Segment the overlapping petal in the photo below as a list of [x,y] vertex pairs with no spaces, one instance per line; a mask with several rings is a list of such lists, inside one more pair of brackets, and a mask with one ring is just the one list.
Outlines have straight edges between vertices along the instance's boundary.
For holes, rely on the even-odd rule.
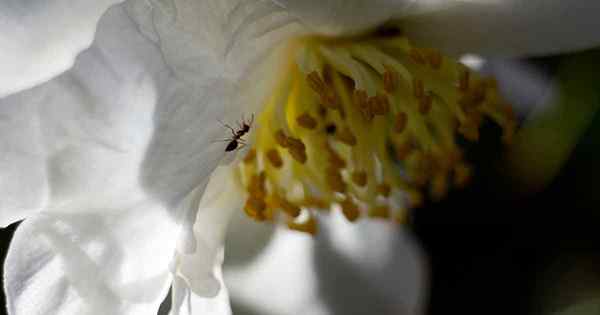
[[243,198],[239,189],[240,185],[233,173],[236,168],[229,166],[223,166],[216,169],[212,175],[206,189],[202,195],[196,217],[191,221],[195,222],[193,227],[194,237],[193,246],[180,246],[174,262],[174,273],[185,282],[193,294],[205,297],[215,297],[221,290],[220,267],[223,261],[225,236],[228,224],[233,211],[240,211],[243,204]]
[[[234,311],[241,314],[308,314],[312,315],[329,314],[422,314],[426,288],[425,258],[415,242],[406,231],[385,222],[359,222],[351,225],[340,213],[333,213],[320,219],[323,228],[315,238],[296,232],[283,229],[276,230],[272,241],[256,259],[244,265],[225,265],[225,281],[229,287]],[[228,244],[237,240],[228,238]]]
[[120,2],[119,0],[100,0],[89,3],[85,2],[75,2],[67,0],[52,1],[36,0],[31,1],[5,0],[0,3],[0,28],[2,32],[0,36],[0,97],[25,89],[45,81],[68,69],[73,63],[78,53],[88,47],[92,42],[96,28],[96,24],[102,15],[110,5]]
[[500,56],[511,57],[529,55],[544,55],[590,48],[600,44],[600,33],[596,31],[600,26],[600,21],[597,17],[597,13],[600,9],[600,2],[592,0],[477,0],[473,1],[457,0],[450,1],[438,0],[419,0],[413,8],[414,16],[403,20],[403,29],[414,39],[426,45],[456,54],[472,52],[488,56]]
[[171,260],[177,235],[177,230],[168,212],[152,203],[139,203],[118,211],[100,208],[84,209],[79,213],[42,213],[29,218],[20,225],[14,236],[6,259],[4,282],[9,315],[39,315],[54,314],[58,315],[79,314],[145,315],[155,313],[165,296],[171,281],[168,265]]

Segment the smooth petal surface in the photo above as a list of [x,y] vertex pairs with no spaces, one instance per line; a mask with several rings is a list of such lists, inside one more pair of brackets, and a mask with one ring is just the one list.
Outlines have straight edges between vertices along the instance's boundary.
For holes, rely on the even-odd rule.
[[305,26],[314,32],[326,35],[347,35],[359,33],[367,31],[384,23],[392,18],[398,18],[409,12],[410,5],[418,0],[304,0],[272,0],[286,9],[290,15],[297,17]]
[[600,44],[600,34],[597,30],[600,26],[600,20],[596,17],[600,9],[600,2],[593,0],[487,0],[469,1],[419,0],[412,9],[415,15],[402,20],[403,30],[413,39],[425,45],[437,48],[453,54],[476,53],[486,56],[506,56],[545,55],[594,47]]
[[330,216],[321,218],[320,233],[315,237],[284,229],[277,229],[272,241],[258,257],[246,266],[225,264],[225,280],[229,288],[235,314],[307,314],[311,315],[328,314],[421,314],[427,280],[425,259],[418,246],[406,231],[384,222],[361,222],[350,224],[337,212]]
[[43,82],[57,75],[71,67],[78,53],[88,47],[92,42],[98,20],[110,5],[121,2],[117,0],[101,0],[90,2],[83,2],[64,0],[53,1],[35,0],[30,1],[10,0],[2,0],[0,4],[0,27],[2,31],[0,35],[0,98],[7,95]]
[[83,210],[78,214],[56,213],[44,213],[25,220],[16,231],[6,259],[4,281],[8,310],[10,315],[60,315],[83,314],[140,315],[155,314],[167,291],[171,280],[168,264],[171,260],[177,234],[177,226],[169,218],[170,214],[163,208],[159,208],[152,204],[142,203],[120,212],[106,211],[100,208]]

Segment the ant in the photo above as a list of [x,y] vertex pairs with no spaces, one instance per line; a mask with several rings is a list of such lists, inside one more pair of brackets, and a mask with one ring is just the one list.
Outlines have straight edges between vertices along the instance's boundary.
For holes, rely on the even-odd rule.
[[236,130],[228,124],[225,124],[219,120],[222,125],[230,130],[232,135],[230,138],[222,140],[217,141],[227,141],[229,142],[225,149],[225,152],[229,152],[233,151],[242,147],[246,144],[242,137],[247,133],[248,133],[252,125],[254,118],[254,114],[252,114],[251,119],[248,121],[245,120],[243,116],[240,122],[237,122],[238,126],[238,130]]

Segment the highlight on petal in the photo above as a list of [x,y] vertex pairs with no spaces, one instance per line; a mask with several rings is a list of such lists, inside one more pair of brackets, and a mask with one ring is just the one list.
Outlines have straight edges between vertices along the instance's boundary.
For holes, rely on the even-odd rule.
[[153,114],[160,92],[159,75],[167,70],[156,47],[139,33],[136,26],[118,6],[108,11],[99,24],[99,29],[93,46],[80,55],[72,69],[50,81],[32,89],[0,99],[0,149],[3,155],[0,164],[0,189],[4,192],[0,198],[0,224],[6,225],[41,210],[80,211],[93,204],[99,207],[113,208],[139,194],[139,169],[153,132]]
[[195,240],[192,252],[189,247],[180,247],[174,261],[172,268],[175,275],[183,280],[193,294],[204,297],[214,297],[218,295],[222,287],[219,277],[220,267],[223,261],[223,245],[228,224],[233,211],[241,211],[243,201],[237,180],[234,174],[234,166],[220,166],[213,173],[200,202],[193,228]]
[[221,270],[221,264],[216,264],[214,268],[213,272],[220,285],[220,289],[217,295],[213,297],[206,297],[196,294],[188,285],[185,280],[180,277],[176,276],[173,282],[172,289],[172,306],[170,315],[184,315],[207,314],[232,315],[229,297],[227,289],[224,285]]
[[79,213],[71,214],[44,213],[25,220],[18,228],[13,238],[5,263],[4,285],[7,298],[7,308],[10,315],[41,315],[54,314],[59,315],[82,314],[146,315],[155,313],[168,290],[171,278],[168,266],[174,251],[177,227],[166,210],[149,203],[139,203],[117,212],[100,208],[83,210]]
[[105,11],[113,4],[120,2],[119,0],[101,0],[90,2],[71,1],[67,0],[51,1],[37,0],[29,1],[9,0],[0,2],[0,28],[3,32],[0,36],[0,97],[37,85],[61,73],[71,67],[77,54],[88,47],[93,40],[97,22]]
[[386,22],[391,18],[397,18],[407,12],[410,6],[415,0],[329,0],[272,0],[286,9],[290,15],[297,17],[304,25],[313,31],[325,35],[350,35],[365,32]]
[[409,37],[424,45],[438,48],[452,54],[475,53],[487,56],[545,55],[589,48],[600,44],[600,33],[596,31],[600,26],[600,20],[596,17],[600,8],[600,2],[592,0],[485,0],[463,1],[419,0],[412,9],[414,15],[402,19],[403,29]]

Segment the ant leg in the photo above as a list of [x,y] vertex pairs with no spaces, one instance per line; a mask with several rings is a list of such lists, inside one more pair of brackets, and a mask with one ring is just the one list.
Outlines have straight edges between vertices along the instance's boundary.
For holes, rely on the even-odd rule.
[[235,136],[235,129],[233,128],[228,124],[223,123],[219,118],[218,121],[218,122],[222,124],[222,125],[230,130],[233,136]]
[[215,140],[211,141],[211,143],[224,142],[229,142],[233,140],[234,139],[228,138],[230,139],[225,139]]

